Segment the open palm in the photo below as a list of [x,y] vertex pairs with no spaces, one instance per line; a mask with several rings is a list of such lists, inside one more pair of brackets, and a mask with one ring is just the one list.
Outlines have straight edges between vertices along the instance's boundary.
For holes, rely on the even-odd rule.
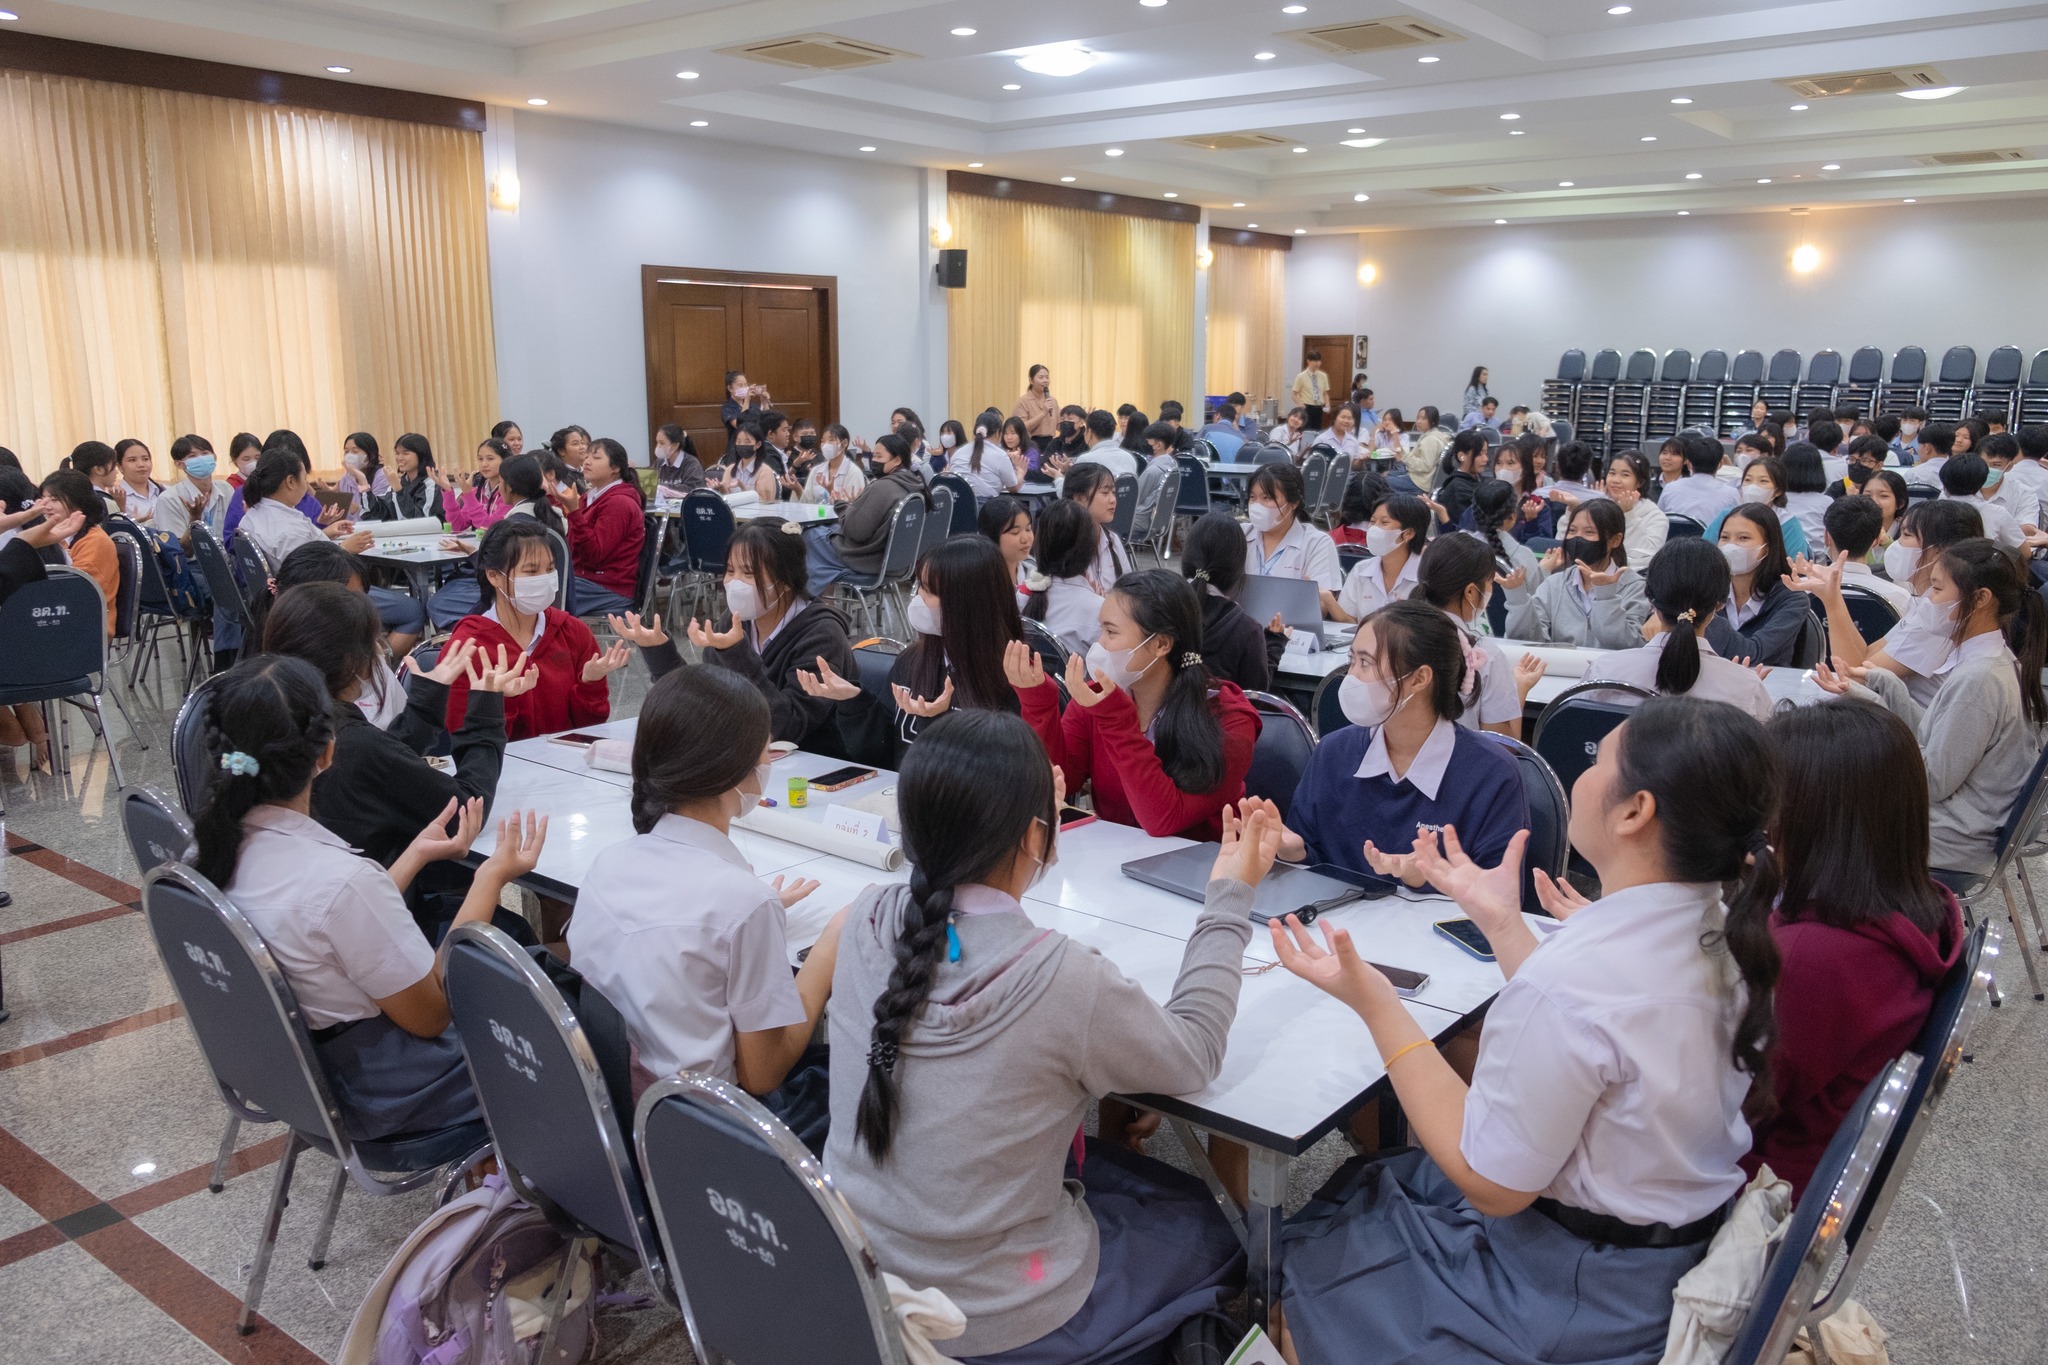
[[1464,852],[1453,826],[1445,825],[1441,832],[1441,850],[1436,835],[1419,835],[1412,855],[1415,867],[1432,886],[1456,902],[1489,936],[1515,922],[1520,912],[1521,873],[1529,831],[1518,831],[1510,842],[1500,863],[1495,868],[1483,868]]

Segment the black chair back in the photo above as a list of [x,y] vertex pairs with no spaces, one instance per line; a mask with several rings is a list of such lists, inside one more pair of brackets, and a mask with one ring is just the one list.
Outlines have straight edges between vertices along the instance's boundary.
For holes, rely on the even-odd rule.
[[2009,388],[2016,386],[2020,381],[2023,364],[2023,355],[2018,347],[2008,345],[1995,348],[1986,359],[1982,381],[1985,386]]
[[[190,538],[192,557],[198,566],[214,602],[228,618],[246,631],[252,629],[251,619],[241,586],[219,541],[210,528],[196,520],[191,527]],[[250,640],[249,647],[254,648],[255,642]]]
[[890,688],[890,674],[901,651],[900,647],[884,649],[874,644],[863,644],[852,650],[858,671],[858,677],[854,679],[864,692],[893,707],[893,695]]
[[1627,360],[1622,377],[1623,382],[1631,384],[1649,384],[1657,378],[1658,357],[1652,350],[1640,349],[1631,353]]
[[214,678],[205,679],[182,702],[172,727],[171,752],[179,802],[187,813],[196,817],[209,793],[214,769],[207,754],[204,739],[211,692],[217,684]]
[[1858,349],[1851,355],[1847,376],[1847,382],[1854,385],[1875,385],[1881,380],[1884,360],[1882,349],[1874,346],[1866,346]]
[[1832,386],[1840,382],[1842,371],[1842,358],[1839,352],[1825,349],[1815,353],[1808,363],[1806,382],[1810,385]]
[[1974,348],[1966,346],[1954,346],[1946,351],[1941,362],[1936,383],[1947,385],[1967,385],[1974,381],[1978,362]]
[[1181,454],[1175,457],[1182,475],[1174,510],[1175,515],[1197,517],[1207,514],[1211,507],[1207,479],[1207,471],[1202,461],[1193,455]]
[[1759,350],[1743,349],[1734,356],[1729,382],[1739,385],[1755,385],[1763,382],[1766,368],[1765,358]]
[[908,582],[924,547],[922,539],[925,523],[932,517],[932,510],[923,498],[913,496],[902,499],[894,510],[890,533],[885,544],[884,559],[878,577],[878,583]]
[[1842,590],[1845,605],[1860,635],[1867,644],[1882,639],[1899,620],[1898,614],[1885,599],[1868,590],[1846,585]]
[[118,581],[112,639],[131,642],[135,637],[140,607],[140,594],[143,581],[145,555],[142,537],[122,532],[109,534],[116,550]]
[[1793,645],[1790,667],[1809,668],[1827,655],[1827,642],[1824,620],[1809,609],[1802,614],[1799,633]]
[[574,578],[573,564],[570,550],[563,534],[551,526],[543,524],[542,528],[547,538],[557,577],[558,590],[555,605],[558,610],[567,611],[569,605]]
[[696,572],[720,575],[724,572],[728,550],[736,525],[733,512],[722,496],[707,489],[697,489],[685,496],[679,514],[688,566]]
[[956,496],[950,487],[935,486],[930,489],[931,507],[922,520],[916,558],[921,560],[925,554],[949,537]]
[[129,788],[120,799],[123,830],[139,872],[145,874],[165,863],[189,863],[196,852],[195,834],[191,823],[163,792],[153,786]]
[[1580,349],[1574,348],[1566,350],[1561,356],[1556,375],[1557,380],[1564,383],[1578,383],[1584,381],[1587,363],[1585,352]]
[[23,584],[0,604],[0,697],[12,704],[55,699],[95,691],[94,675],[104,675],[107,649],[106,602],[96,582],[81,572],[63,568],[40,581]]
[[[883,1276],[855,1216],[810,1153],[761,1103],[725,1081],[690,1072],[650,1087],[639,1107],[635,1136],[661,1241],[671,1264],[695,1358],[759,1365],[903,1365],[904,1353]],[[792,1311],[791,1287],[802,1285],[802,1311]]]
[[1246,795],[1268,798],[1279,807],[1283,820],[1288,814],[1292,798],[1314,754],[1317,741],[1314,729],[1292,704],[1267,692],[1251,691],[1245,694],[1262,719],[1245,782]]
[[1039,659],[1048,676],[1064,686],[1063,678],[1070,652],[1062,641],[1041,622],[1025,616],[1022,621],[1025,639]]
[[1316,686],[1311,703],[1311,711],[1319,740],[1352,723],[1342,712],[1339,688],[1348,669],[1340,668],[1325,676]]
[[2031,389],[2048,387],[2048,347],[2036,352],[2028,368],[2026,386]]
[[1926,355],[1924,349],[1916,345],[1903,347],[1895,354],[1891,365],[1890,384],[1921,384],[1925,382],[1926,372]]
[[1937,499],[1942,491],[1937,485],[1916,481],[1908,481],[1907,488],[1909,502],[1930,501]]
[[[1603,681],[1574,685],[1549,703],[1538,722],[1533,747],[1549,766],[1563,789],[1568,795],[1579,777],[1595,762],[1600,741],[1631,716],[1639,703],[1655,694],[1626,683]],[[1615,697],[1634,698],[1619,702]]]
[[[947,473],[930,480],[934,494],[941,487],[951,490],[953,498],[951,516],[946,531],[946,537],[978,533],[977,515],[978,503],[973,487],[963,476]],[[1008,459],[1008,455],[992,448],[984,450],[984,460]],[[962,455],[956,458],[963,462],[967,457]]]
[[1704,526],[1694,518],[1681,514],[1667,514],[1667,540],[1683,538],[1699,538],[1704,536]]
[[1138,480],[1136,476],[1122,473],[1114,479],[1114,488],[1117,499],[1117,508],[1109,527],[1121,540],[1129,541],[1138,505]]
[[1501,733],[1481,730],[1480,734],[1488,741],[1505,750],[1514,758],[1523,786],[1530,821],[1522,877],[1522,906],[1525,913],[1546,914],[1535,890],[1534,872],[1539,869],[1556,880],[1563,876],[1570,853],[1568,830],[1569,808],[1566,790],[1548,763],[1533,748]]
[[1670,384],[1682,384],[1692,381],[1693,359],[1690,351],[1682,348],[1672,350],[1664,356],[1659,373],[1659,382]]
[[1619,352],[1613,349],[1601,349],[1593,358],[1587,382],[1594,384],[1613,384],[1619,379],[1622,365],[1622,358]]
[[1725,351],[1718,349],[1709,349],[1701,354],[1693,382],[1704,385],[1716,385],[1726,382],[1728,374],[1728,357]]
[[1801,356],[1797,350],[1781,349],[1771,357],[1764,382],[1774,385],[1791,385],[1798,382],[1801,368]]
[[503,932],[484,922],[459,925],[448,937],[446,979],[449,1006],[501,1166],[520,1193],[571,1235],[595,1236],[642,1262],[660,1284],[661,1262],[648,1218],[642,1186],[594,1049],[566,1000],[528,953]]
[[271,583],[275,575],[275,567],[250,535],[243,533],[235,536],[232,553],[237,574],[244,587],[244,600],[252,605],[271,597]]

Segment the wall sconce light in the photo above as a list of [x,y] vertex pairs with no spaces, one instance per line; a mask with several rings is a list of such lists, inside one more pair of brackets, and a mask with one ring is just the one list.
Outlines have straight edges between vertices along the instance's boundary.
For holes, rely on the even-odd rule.
[[495,209],[508,212],[518,211],[521,195],[521,187],[517,172],[510,169],[502,169],[495,174],[490,182],[488,196],[490,206]]
[[1214,257],[1213,250],[1206,245],[1198,248],[1196,255],[1196,263],[1199,270],[1207,270],[1213,265]]
[[947,246],[953,238],[953,230],[949,222],[941,221],[931,227],[929,234],[931,246],[941,248]]
[[1357,278],[1360,285],[1369,286],[1375,283],[1378,277],[1377,267],[1373,263],[1367,262],[1360,265],[1357,272]]

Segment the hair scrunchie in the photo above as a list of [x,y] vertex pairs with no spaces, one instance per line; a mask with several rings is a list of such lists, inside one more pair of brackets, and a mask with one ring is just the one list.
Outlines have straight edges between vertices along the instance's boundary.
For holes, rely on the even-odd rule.
[[878,1042],[872,1043],[868,1056],[868,1065],[886,1072],[893,1071],[896,1065],[898,1056],[898,1044],[894,1042]]
[[231,751],[221,755],[219,762],[220,768],[231,775],[240,776],[254,776],[259,774],[261,770],[259,761],[252,755],[239,751]]

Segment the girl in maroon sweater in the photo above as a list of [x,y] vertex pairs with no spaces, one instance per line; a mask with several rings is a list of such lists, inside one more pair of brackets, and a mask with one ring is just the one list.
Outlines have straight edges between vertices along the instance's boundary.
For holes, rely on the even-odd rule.
[[1777,1046],[1771,1069],[1777,1111],[1753,1123],[1754,1147],[1743,1165],[1751,1174],[1764,1163],[1801,1193],[1822,1153],[1867,1083],[1912,1044],[1928,1017],[1938,983],[1959,957],[1965,934],[1955,897],[1928,876],[1930,796],[1914,732],[1888,711],[1861,701],[1841,700],[1780,713],[1770,724],[1783,782],[1772,839],[1784,869],[1783,891],[1771,928],[1783,962],[1776,991]]
[[1261,720],[1236,683],[1212,681],[1202,661],[1202,613],[1191,585],[1172,572],[1153,570],[1122,575],[1101,608],[1101,635],[1085,659],[1071,657],[1066,677],[1071,700],[1062,714],[1057,690],[1028,644],[1011,643],[1004,658],[1025,715],[1073,792],[1092,782],[1097,816],[1115,823],[1138,826],[1154,836],[1181,835],[1203,841],[1220,837],[1222,809],[1241,800]]
[[[532,518],[514,516],[497,523],[485,536],[477,554],[480,613],[464,617],[451,633],[448,648],[473,639],[488,659],[526,657],[538,668],[539,682],[525,695],[505,698],[505,727],[508,740],[524,739],[603,722],[609,718],[608,674],[625,665],[631,654],[623,641],[601,652],[590,629],[574,616],[555,608],[559,579],[545,532]],[[460,730],[466,709],[468,683],[460,677],[449,686],[446,723],[451,733]]]

